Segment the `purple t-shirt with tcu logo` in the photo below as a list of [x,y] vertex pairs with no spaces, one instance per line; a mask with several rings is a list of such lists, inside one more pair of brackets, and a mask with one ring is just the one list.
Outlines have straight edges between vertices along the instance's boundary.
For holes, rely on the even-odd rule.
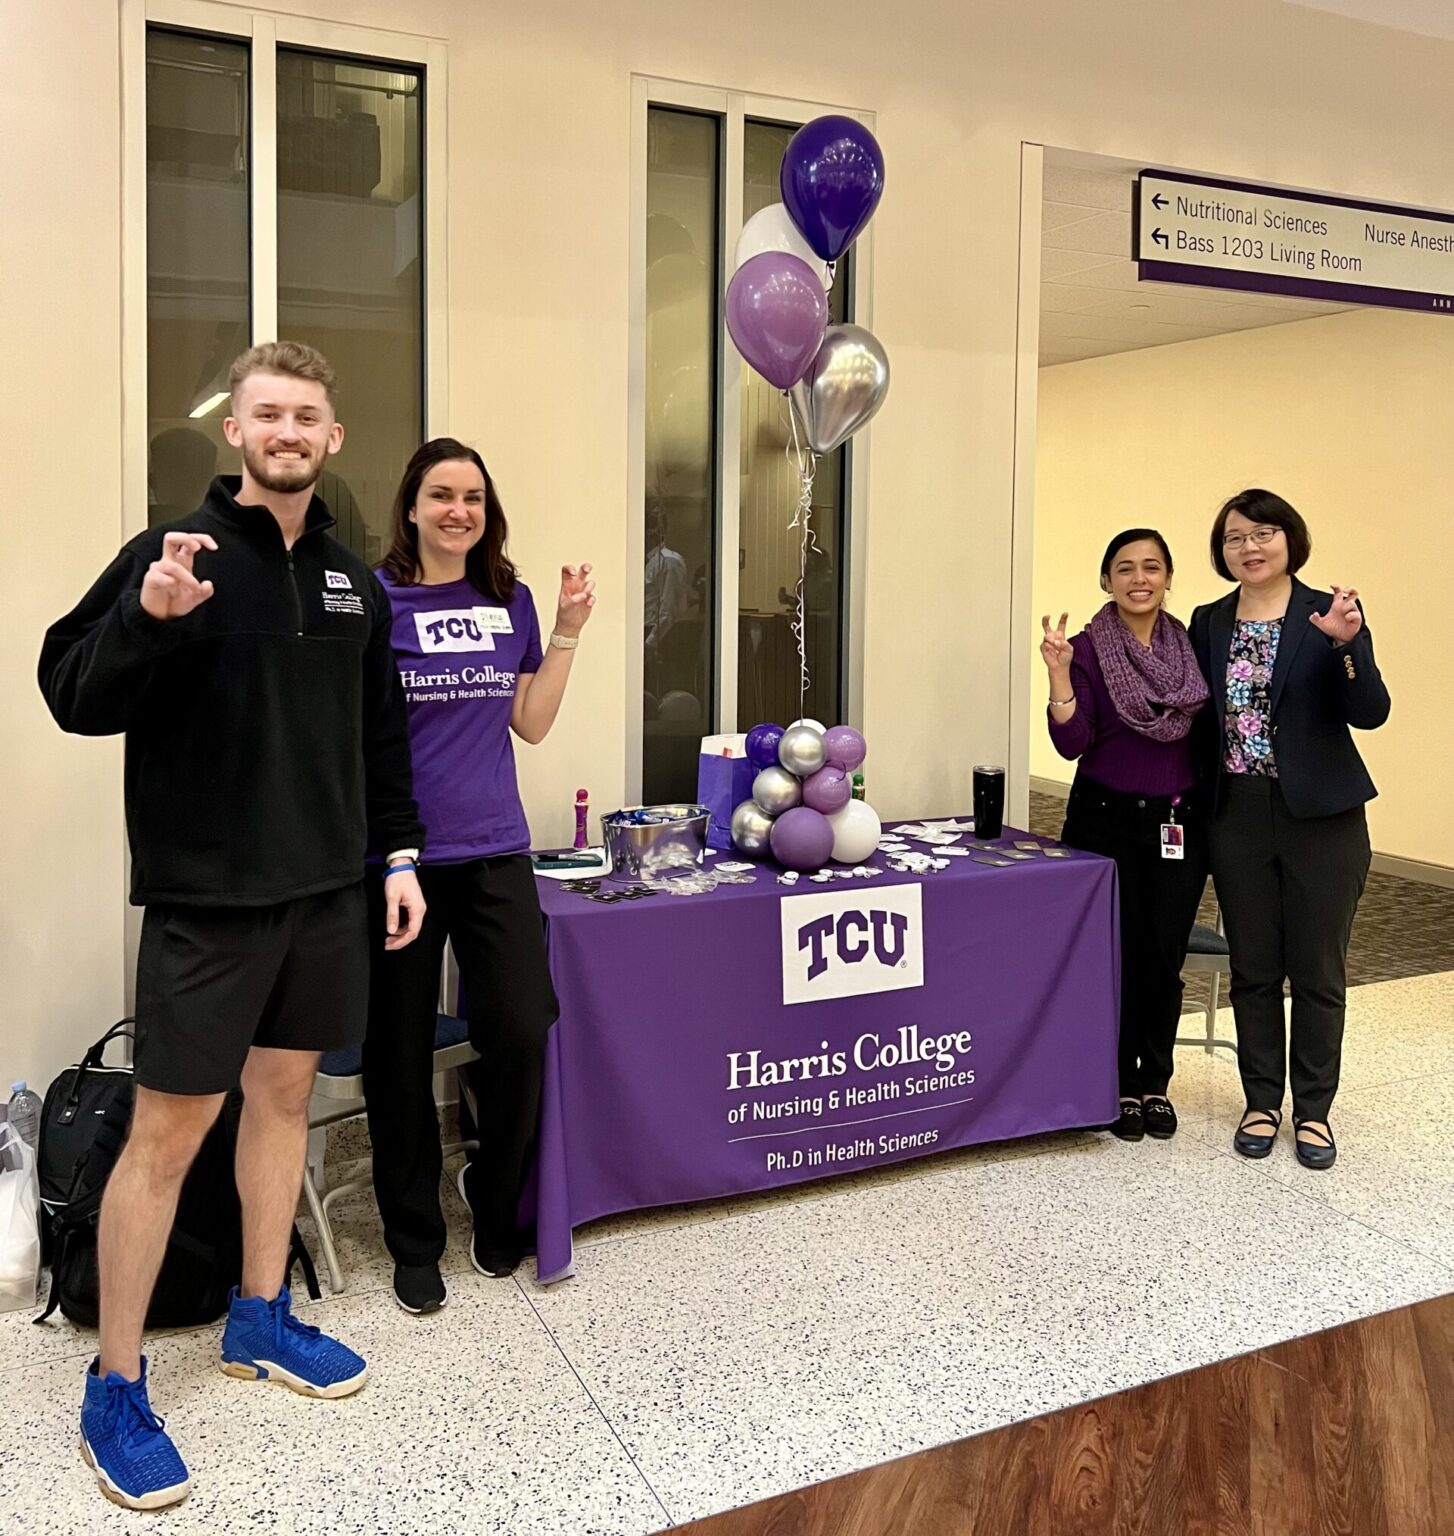
[[427,834],[426,861],[448,863],[526,850],[531,839],[519,796],[509,723],[519,674],[535,674],[543,660],[538,621],[529,588],[519,582],[507,607],[486,598],[466,579],[450,584],[399,586],[381,569],[378,574],[393,608],[392,642],[409,713],[415,796]]

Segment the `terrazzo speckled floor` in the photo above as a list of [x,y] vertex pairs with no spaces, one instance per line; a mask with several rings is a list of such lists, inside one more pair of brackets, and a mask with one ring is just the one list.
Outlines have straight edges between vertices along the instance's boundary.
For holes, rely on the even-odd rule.
[[[1261,1165],[1231,1155],[1229,1133],[1241,1101],[1232,1060],[1183,1048],[1173,1091],[1184,1125],[1175,1141],[1128,1146],[1088,1132],[976,1149],[747,1199],[603,1220],[578,1233],[578,1278],[554,1288],[476,1277],[452,1237],[449,1308],[432,1319],[411,1319],[396,1308],[368,1199],[343,1205],[338,1222],[351,1288],[310,1308],[312,1318],[358,1345],[372,1362],[370,1386],[344,1403],[312,1403],[218,1373],[214,1327],[153,1340],[154,1397],[193,1466],[195,1493],[165,1516],[134,1517],[101,1501],[75,1450],[75,1413],[92,1338],[64,1323],[34,1329],[25,1313],[0,1317],[0,1383],[8,1424],[0,1449],[0,1529],[11,1533],[135,1531],[151,1520],[167,1532],[508,1532],[513,1536],[642,1533],[1454,1288],[1454,972],[1370,984],[1352,992],[1343,1092],[1333,1117],[1343,1155],[1330,1175],[1302,1171],[1286,1138]],[[445,1200],[455,1239],[464,1229],[453,1191]]]

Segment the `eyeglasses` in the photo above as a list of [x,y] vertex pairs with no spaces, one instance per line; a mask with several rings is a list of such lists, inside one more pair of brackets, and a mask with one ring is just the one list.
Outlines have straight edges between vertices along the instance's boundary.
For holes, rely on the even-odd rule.
[[1257,545],[1265,545],[1271,542],[1282,530],[1276,527],[1264,526],[1253,529],[1246,535],[1235,532],[1223,536],[1223,549],[1240,550],[1249,539]]

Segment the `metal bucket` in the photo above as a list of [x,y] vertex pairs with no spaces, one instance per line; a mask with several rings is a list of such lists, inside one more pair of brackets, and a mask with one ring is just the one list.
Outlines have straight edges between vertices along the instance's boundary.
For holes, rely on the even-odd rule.
[[630,807],[601,816],[603,839],[611,864],[610,880],[631,883],[672,877],[673,873],[697,873],[704,864],[707,831],[710,818],[710,809],[697,803]]

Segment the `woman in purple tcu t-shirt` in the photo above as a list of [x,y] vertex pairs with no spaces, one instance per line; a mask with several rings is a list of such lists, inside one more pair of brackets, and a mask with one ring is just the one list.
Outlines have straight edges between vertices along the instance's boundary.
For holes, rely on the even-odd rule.
[[[596,601],[590,565],[564,566],[554,629],[543,651],[532,597],[506,554],[507,524],[494,485],[478,453],[450,437],[426,442],[409,462],[395,500],[392,545],[378,573],[393,607],[392,641],[409,712],[415,792],[427,838],[419,878],[428,907],[419,939],[404,950],[374,953],[370,1015],[363,1065],[376,1194],[395,1271],[395,1298],[410,1313],[434,1312],[446,1299],[439,1264],[447,1237],[438,1194],[443,1157],[432,1087],[437,998],[446,939],[458,962],[468,1013],[469,1039],[482,1058],[469,1069],[478,1107],[479,1150],[463,1171],[459,1187],[473,1216],[472,1264],[482,1274],[509,1276],[523,1256],[516,1212],[537,1122],[547,1034],[557,1015],[510,734],[536,744],[549,732],[559,709],[579,637]],[[382,912],[388,870],[370,881],[370,896]]]
[[1112,538],[1101,562],[1100,585],[1109,598],[1083,632],[1066,641],[1066,614],[1054,630],[1045,615],[1041,651],[1049,675],[1048,728],[1059,755],[1079,761],[1062,836],[1066,845],[1110,857],[1117,865],[1120,908],[1121,997],[1119,1048],[1120,1105],[1118,1119],[1107,1128],[1124,1140],[1171,1137],[1178,1125],[1168,1094],[1183,988],[1180,973],[1205,880],[1205,811],[1198,795],[1189,730],[1209,695],[1183,625],[1162,607],[1174,568],[1169,548],[1157,530],[1136,527]]

